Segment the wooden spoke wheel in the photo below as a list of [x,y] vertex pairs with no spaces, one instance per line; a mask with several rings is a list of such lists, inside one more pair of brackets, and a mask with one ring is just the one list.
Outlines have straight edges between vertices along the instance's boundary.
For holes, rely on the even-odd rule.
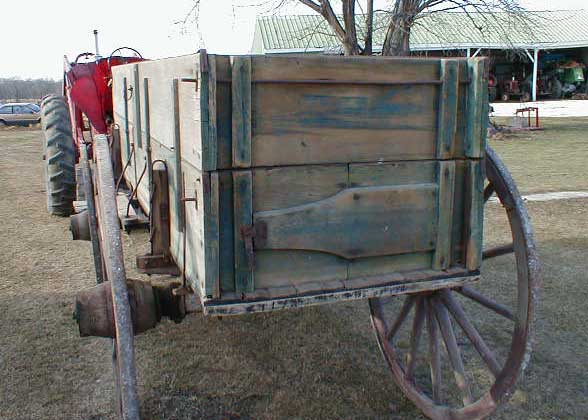
[[528,363],[531,349],[531,329],[539,280],[539,267],[532,235],[532,230],[525,207],[513,181],[502,162],[491,149],[487,149],[485,161],[487,181],[484,193],[485,211],[484,253],[480,281],[466,287],[385,298],[374,298],[369,301],[372,321],[380,348],[395,380],[407,397],[429,417],[435,419],[477,419],[486,417],[510,397],[514,384]]

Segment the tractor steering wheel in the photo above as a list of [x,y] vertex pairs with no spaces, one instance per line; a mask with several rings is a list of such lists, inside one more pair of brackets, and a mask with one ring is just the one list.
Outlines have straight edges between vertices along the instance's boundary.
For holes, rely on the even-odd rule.
[[95,57],[95,53],[85,52],[84,53],[80,53],[76,58],[74,62],[74,64],[78,64],[79,59],[82,58],[86,59],[86,60],[91,57]]
[[108,58],[108,68],[112,67],[111,66],[111,60],[115,53],[119,52],[123,50],[129,50],[133,52],[141,59],[143,59],[142,55],[135,49],[130,47],[119,47],[112,52]]

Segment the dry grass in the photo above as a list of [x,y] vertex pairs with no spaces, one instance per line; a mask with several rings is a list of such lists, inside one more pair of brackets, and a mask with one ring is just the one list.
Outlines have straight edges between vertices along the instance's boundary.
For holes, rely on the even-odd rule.
[[[563,191],[588,190],[588,170],[586,166],[588,159],[588,118],[542,118],[543,131],[525,132],[505,135],[502,140],[490,141],[490,145],[501,155],[516,181],[520,190],[523,194],[540,192]],[[498,123],[506,124],[510,121],[505,118],[496,118]]]
[[[190,316],[180,326],[167,322],[136,339],[143,415],[145,419],[389,419],[422,418],[414,406],[403,397],[386,371],[373,336],[365,301],[267,314],[223,319]],[[112,385],[109,344],[102,339],[79,339],[71,313],[75,291],[94,284],[89,244],[70,241],[67,220],[47,216],[41,176],[41,145],[39,131],[0,130],[0,233],[4,241],[0,249],[0,366],[4,372],[0,380],[0,419],[111,419]],[[584,419],[588,411],[587,346],[586,282],[588,238],[587,199],[542,203],[529,203],[544,268],[543,302],[537,324],[537,341],[531,364],[509,406],[493,417],[499,419]],[[556,140],[509,139],[494,145],[513,169],[524,191],[546,191],[539,184],[547,179],[556,190],[576,178],[576,189],[586,189],[586,170],[578,165],[566,165],[572,177],[537,170],[535,178],[525,178],[523,168],[528,165],[533,172],[534,148],[541,146],[546,159],[552,159],[551,147],[562,146],[558,152],[572,159],[580,146],[573,140],[580,130],[534,133],[541,135],[553,134]],[[146,234],[134,233],[125,240],[129,268],[134,255],[145,250]],[[490,218],[499,217],[496,209],[487,212]],[[576,151],[566,151],[575,143]],[[577,122],[586,125],[588,119]]]

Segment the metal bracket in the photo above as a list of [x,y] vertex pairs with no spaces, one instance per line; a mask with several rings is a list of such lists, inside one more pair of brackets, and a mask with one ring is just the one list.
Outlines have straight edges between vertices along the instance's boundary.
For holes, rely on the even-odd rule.
[[256,231],[254,225],[245,225],[240,227],[240,231],[242,239],[243,239],[246,251],[248,268],[251,270],[255,269],[255,262],[254,245],[253,240],[256,235]]

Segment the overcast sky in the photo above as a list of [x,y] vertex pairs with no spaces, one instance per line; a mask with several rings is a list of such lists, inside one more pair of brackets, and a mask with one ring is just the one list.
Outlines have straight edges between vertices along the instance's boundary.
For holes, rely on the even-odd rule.
[[[133,46],[150,59],[191,53],[203,46],[210,52],[232,54],[246,54],[251,46],[256,13],[270,13],[267,7],[252,7],[246,5],[259,4],[264,0],[201,0],[199,32],[195,28],[195,23],[189,22],[185,25],[174,23],[183,20],[193,4],[192,0],[147,1],[143,0],[108,0],[76,2],[69,0],[11,0],[2,2],[0,32],[3,36],[0,60],[0,77],[19,77],[24,78],[45,77],[59,79],[62,73],[64,53],[72,60],[79,52],[94,51],[92,29],[100,30],[100,46],[102,55],[109,55],[111,51],[120,46]],[[520,0],[525,7],[536,10],[588,8],[587,0]],[[280,13],[313,12],[304,6],[286,8]]]

